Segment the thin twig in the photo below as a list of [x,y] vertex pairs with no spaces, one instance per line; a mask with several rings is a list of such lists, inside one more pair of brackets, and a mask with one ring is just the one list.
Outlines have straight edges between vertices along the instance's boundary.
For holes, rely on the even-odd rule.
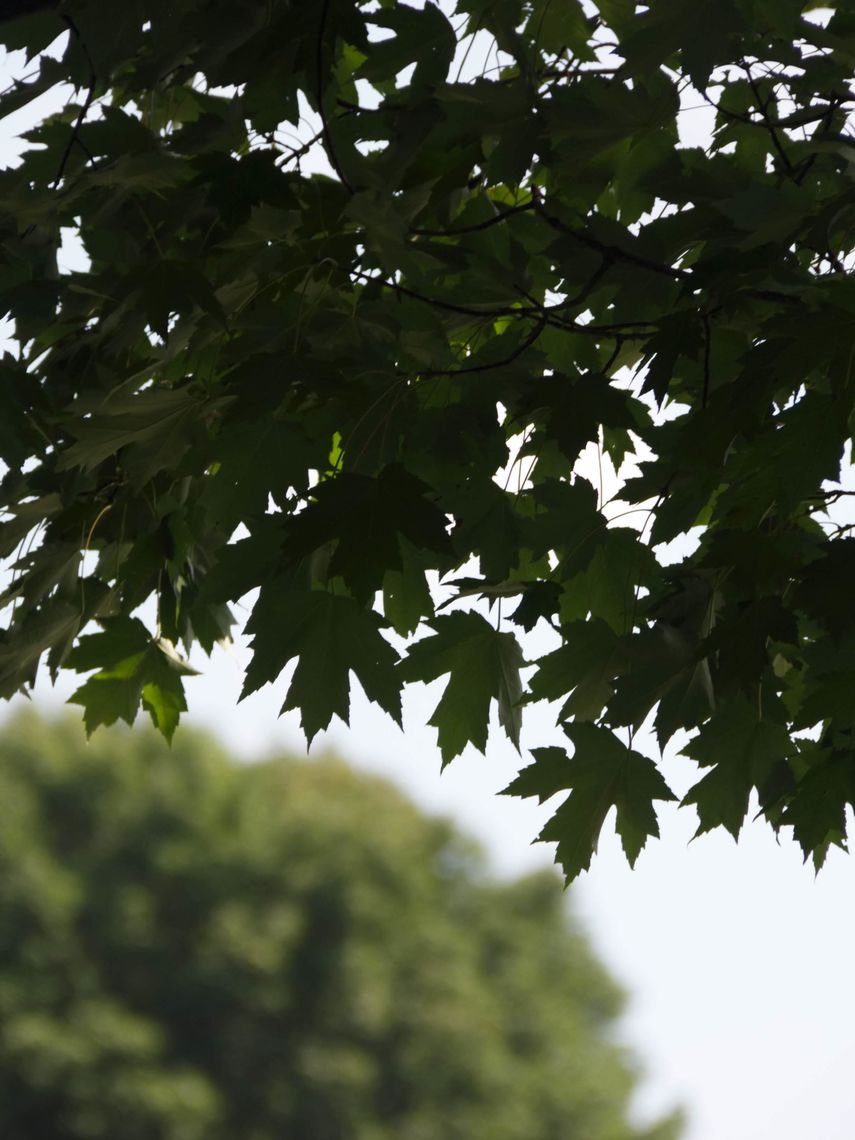
[[418,374],[422,377],[452,376],[476,373],[481,373],[505,366],[513,362],[537,341],[547,324],[547,319],[544,315],[537,323],[523,341],[512,352],[502,359],[494,362],[449,369],[442,369],[420,370]]
[[368,284],[376,284],[402,295],[456,314],[487,319],[510,316],[519,317],[530,315],[534,312],[541,313],[541,308],[527,307],[496,306],[482,309],[450,302],[428,296],[382,276],[373,275],[354,268],[352,275]]
[[93,155],[82,142],[79,136],[86,116],[95,97],[96,81],[93,75],[89,89],[62,154],[57,172],[49,188],[54,189],[58,186],[62,179],[73,149],[76,144],[80,146],[89,161],[93,161]]
[[316,92],[318,111],[322,124],[322,135],[329,160],[342,183],[350,194],[354,194],[354,189],[340,165],[334,145],[324,104],[323,76],[323,43],[329,8],[330,0],[323,0],[320,22],[316,46],[317,87]]
[[603,255],[600,265],[589,279],[573,297],[567,298],[555,305],[546,307],[546,311],[552,312],[564,309],[576,308],[589,298],[591,293],[613,264],[613,260],[605,255]]
[[792,175],[794,171],[792,164],[780,140],[777,130],[768,113],[768,101],[764,102],[761,96],[750,67],[744,59],[742,65],[747,77],[748,82],[755,100],[756,107],[769,134],[774,148],[778,154],[788,173]]
[[[834,120],[834,115],[845,102],[833,93],[829,100],[829,104],[820,120],[820,124],[814,132],[812,138],[829,131]],[[800,168],[796,168],[794,179],[797,185],[801,186],[817,160],[818,152],[814,151],[803,163]]]
[[[483,309],[458,304],[425,295],[384,277],[376,276],[354,269],[352,275],[367,283],[372,283],[436,308],[462,315],[488,319],[500,317],[524,318],[534,315],[543,318],[546,324],[564,330],[591,336],[604,336],[625,339],[646,339],[653,334],[657,327],[656,322],[647,322],[643,325],[638,322],[606,324],[583,324],[554,315],[552,309],[535,302],[526,307],[497,306]],[[521,290],[519,290],[529,301],[533,300]]]
[[822,499],[825,503],[833,502],[842,497],[855,496],[855,490],[836,489],[827,491],[821,490],[808,497],[810,499]]
[[485,230],[503,222],[510,216],[520,213],[530,211],[534,208],[533,200],[511,207],[482,222],[465,226],[442,229],[414,228],[409,231],[412,235],[432,237],[448,237],[468,234]]
[[554,327],[590,335],[601,333],[610,336],[614,334],[624,335],[631,338],[645,338],[652,335],[658,330],[660,318],[648,321],[613,322],[609,324],[598,324],[591,322],[582,324],[572,319],[564,319],[554,315],[571,305],[578,306],[606,270],[602,265],[576,297],[567,301],[560,301],[553,305],[544,305],[540,303],[522,288],[517,286],[520,295],[530,302],[532,310],[545,314]]
[[408,108],[403,104],[397,104],[388,102],[384,102],[376,107],[367,107],[355,102],[337,97],[336,104],[350,113],[377,114],[384,114],[388,112],[405,112]]
[[79,145],[90,162],[94,161],[93,156],[80,138],[80,132],[89,110],[95,97],[97,85],[97,75],[91,55],[85,42],[75,22],[70,16],[63,14],[62,18],[71,31],[85,56],[89,66],[90,76],[89,88],[61,157],[57,172],[49,188],[54,189],[58,186],[62,179],[75,144]]
[[299,164],[299,162],[316,144],[324,138],[324,128],[322,128],[306,142],[299,147],[289,148],[289,153],[283,156],[281,164],[284,167],[295,161]]

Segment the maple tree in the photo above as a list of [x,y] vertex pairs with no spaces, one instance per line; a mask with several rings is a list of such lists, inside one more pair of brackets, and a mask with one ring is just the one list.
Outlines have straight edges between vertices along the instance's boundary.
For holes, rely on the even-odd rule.
[[[510,792],[567,799],[547,826],[569,879],[588,865],[610,809],[631,862],[657,827],[654,803],[674,798],[655,762],[633,748],[633,733],[651,723],[662,745],[688,731],[684,752],[705,770],[685,799],[697,808],[701,832],[721,825],[738,835],[753,792],[772,827],[788,827],[819,866],[830,844],[845,844],[846,809],[855,799],[855,622],[851,600],[855,545],[845,511],[853,405],[854,148],[847,129],[855,51],[855,2],[817,6],[797,0],[599,0],[460,0],[453,9],[380,0],[130,0],[122,5],[66,0],[2,24],[2,42],[35,58],[32,72],[0,97],[1,115],[57,88],[75,93],[31,131],[21,163],[0,176],[0,294],[18,345],[0,364],[1,554],[13,564],[0,657],[0,694],[30,686],[40,662],[89,674],[76,694],[90,729],[145,708],[169,736],[184,706],[182,645],[210,651],[231,629],[230,605],[256,589],[247,693],[296,664],[284,708],[299,709],[308,738],[348,711],[352,679],[396,720],[405,684],[448,678],[434,717],[444,762],[485,741],[491,707],[515,744],[527,702],[553,700],[573,748],[538,748]],[[692,107],[706,108],[711,128],[700,144],[680,135]],[[621,475],[611,498],[587,459],[593,449]],[[78,239],[86,264],[56,263],[62,235]],[[524,652],[542,629],[554,640],[528,667]]]

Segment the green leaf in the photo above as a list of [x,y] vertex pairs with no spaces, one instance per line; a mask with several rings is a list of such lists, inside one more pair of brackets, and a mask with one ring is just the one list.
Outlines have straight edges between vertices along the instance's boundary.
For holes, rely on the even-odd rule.
[[617,635],[630,633],[639,613],[639,595],[641,589],[648,590],[656,584],[661,572],[652,550],[640,540],[638,532],[629,528],[611,527],[593,536],[596,546],[586,571],[566,580],[560,606],[561,622],[570,622],[590,616],[605,621]]
[[513,795],[520,798],[537,797],[538,803],[542,804],[555,795],[567,790],[570,773],[570,763],[566,749],[554,746],[531,749],[534,762],[521,770],[515,779],[502,791],[502,795]]
[[725,0],[706,0],[687,6],[680,0],[662,0],[636,21],[623,41],[626,56],[634,71],[640,72],[657,67],[681,47],[685,70],[696,87],[705,87],[715,65],[731,58],[730,38],[742,24],[734,4]]
[[247,671],[242,697],[275,680],[293,657],[299,658],[281,710],[300,709],[302,726],[309,742],[337,716],[347,723],[349,717],[350,675],[352,670],[369,699],[376,702],[400,724],[400,679],[394,668],[398,656],[379,631],[383,624],[375,614],[360,607],[353,599],[321,591],[300,591],[275,584],[264,586],[246,628],[253,636],[253,659]]
[[597,7],[607,23],[621,36],[627,32],[635,15],[635,0],[598,0]]
[[58,650],[64,659],[83,623],[84,615],[79,606],[65,598],[54,596],[37,609],[25,612],[25,616],[12,627],[14,640],[7,635],[6,643],[0,642],[0,694],[7,699],[27,686],[34,683],[39,662],[45,653],[53,654]]
[[438,729],[438,739],[444,766],[471,743],[482,752],[486,749],[491,701],[498,701],[499,722],[515,746],[519,747],[522,651],[513,634],[498,632],[479,613],[459,612],[434,619],[431,623],[435,633],[414,644],[399,668],[403,680],[429,682],[449,673],[449,680],[429,723]]
[[597,509],[597,493],[587,480],[577,477],[572,482],[551,478],[538,483],[521,500],[520,513],[525,515],[521,528],[521,542],[537,559],[550,551],[560,555],[560,565],[570,575],[586,568],[598,543],[600,535],[608,523]]
[[212,446],[216,459],[204,492],[204,504],[212,519],[232,528],[249,518],[267,514],[271,495],[276,502],[282,502],[293,487],[304,489],[307,470],[320,465],[319,448],[294,424],[270,416],[263,420],[228,426]]
[[176,260],[165,260],[157,263],[148,271],[142,281],[141,301],[153,330],[166,340],[171,315],[192,312],[195,306],[225,324],[225,315],[212,287],[198,264]]
[[456,49],[456,39],[453,28],[439,7],[430,0],[421,8],[402,3],[373,14],[372,22],[394,31],[394,37],[377,42],[360,70],[361,76],[382,87],[383,82],[402,70],[412,61],[418,62],[410,84],[416,87],[440,83],[445,79]]
[[565,3],[550,3],[534,7],[526,30],[534,37],[535,43],[545,51],[559,53],[566,50],[583,59],[595,58],[589,43],[591,27],[585,15],[582,4],[575,0],[569,0]]
[[627,860],[633,866],[648,837],[659,834],[653,802],[676,800],[653,761],[623,744],[608,730],[589,724],[575,724],[564,727],[575,747],[572,757],[559,748],[534,749],[535,760],[505,790],[505,794],[524,796],[538,795],[540,802],[565,789],[571,793],[548,822],[538,838],[543,841],[557,842],[556,861],[561,865],[568,883],[590,867],[607,814],[614,807],[616,811],[616,826]]
[[803,743],[802,755],[810,760],[810,766],[797,784],[780,818],[778,826],[792,826],[794,837],[801,847],[806,860],[813,854],[819,870],[830,843],[845,847],[847,833],[846,806],[855,804],[855,781],[852,774],[852,749],[836,751],[819,748],[810,740]]
[[384,615],[398,634],[408,636],[417,629],[422,619],[433,613],[433,599],[425,576],[424,558],[419,556],[417,548],[405,538],[398,536],[401,561],[401,570],[387,570],[383,582],[383,605]]
[[164,467],[175,465],[183,452],[189,447],[192,431],[202,411],[202,403],[198,393],[191,388],[171,389],[157,389],[151,388],[141,394],[108,399],[92,413],[74,423],[70,429],[77,440],[58,458],[61,469],[79,467],[84,471],[90,471],[126,448],[136,449],[129,458],[131,465],[137,460],[137,474],[142,482]]
[[572,717],[579,721],[596,720],[614,693],[614,680],[625,670],[626,648],[610,627],[598,617],[590,621],[572,623],[563,629],[565,641],[561,647],[536,661],[538,668],[530,683],[531,696],[535,700],[564,700],[559,716],[562,720]]
[[744,701],[735,701],[717,710],[696,736],[683,748],[683,752],[704,767],[713,768],[683,798],[680,806],[694,804],[697,808],[699,819],[698,835],[722,825],[737,839],[748,810],[750,791],[766,782],[777,765],[787,760],[795,751],[786,726],[758,718],[756,709]]
[[151,639],[150,633],[139,619],[123,616],[104,620],[101,632],[82,637],[66,659],[68,667],[80,672],[114,667],[128,658],[145,651]]
[[807,613],[838,633],[844,630],[848,633],[855,624],[855,616],[852,612],[851,601],[852,582],[855,575],[855,539],[846,537],[829,544],[823,556],[810,562],[796,588],[796,598]]
[[293,560],[305,557],[332,542],[327,574],[330,579],[340,575],[358,599],[368,601],[382,585],[385,572],[402,568],[399,540],[402,536],[415,547],[438,553],[450,552],[445,516],[430,500],[428,486],[393,464],[385,469],[375,478],[347,473],[326,481],[315,491],[315,501],[291,522],[285,550]]
[[26,50],[28,62],[46,48],[62,34],[62,25],[56,12],[40,10],[55,7],[51,0],[18,0],[18,3],[9,5],[10,13],[4,16],[2,28],[2,41],[6,51]]
[[478,552],[481,573],[488,579],[504,580],[519,561],[520,523],[513,509],[512,497],[491,480],[469,483],[447,497],[448,505],[456,517],[457,524],[451,535],[459,559],[463,561],[470,552]]
[[657,730],[662,740],[669,739],[679,726],[694,727],[706,720],[715,706],[715,697],[710,668],[698,632],[683,624],[675,625],[662,620],[654,626],[644,629],[633,638],[625,669],[615,684],[615,697],[609,702],[607,715],[610,723],[638,728],[657,705]]
[[99,665],[103,666],[72,694],[68,702],[83,706],[86,729],[89,736],[99,725],[109,725],[120,719],[133,725],[141,705],[149,712],[155,727],[170,741],[186,706],[181,676],[197,675],[197,671],[178,654],[171,642],[161,638],[152,638],[143,624],[136,619],[124,617],[105,620],[103,632],[84,637],[70,656],[70,666],[81,672]]

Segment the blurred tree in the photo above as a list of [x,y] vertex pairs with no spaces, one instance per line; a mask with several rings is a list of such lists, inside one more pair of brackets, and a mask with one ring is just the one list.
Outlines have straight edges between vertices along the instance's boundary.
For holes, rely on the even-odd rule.
[[203,736],[180,733],[171,755],[153,733],[106,731],[87,746],[74,722],[47,723],[27,714],[6,727],[0,749],[0,1135],[9,1140],[274,1140],[636,1140],[677,1136],[677,1115],[642,1133],[627,1123],[627,1106],[637,1073],[611,1035],[623,999],[567,913],[559,881],[545,872],[508,884],[489,881],[479,851],[445,822],[424,817],[392,788],[330,759],[307,763],[283,759],[239,768]]

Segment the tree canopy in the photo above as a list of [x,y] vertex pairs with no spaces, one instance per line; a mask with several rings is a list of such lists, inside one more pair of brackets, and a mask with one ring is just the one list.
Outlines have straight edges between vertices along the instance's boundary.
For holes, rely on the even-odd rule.
[[[515,744],[527,702],[553,700],[572,749],[545,742],[510,789],[517,795],[569,794],[545,830],[569,879],[587,867],[610,809],[631,863],[657,828],[655,803],[674,798],[656,763],[633,746],[634,733],[652,724],[661,746],[676,738],[704,773],[688,794],[704,831],[721,826],[738,835],[753,793],[773,828],[789,827],[815,864],[845,839],[847,805],[855,801],[855,614],[851,599],[855,546],[845,510],[853,407],[855,152],[848,128],[855,49],[855,4],[772,0],[561,0],[458,0],[456,6],[376,0],[62,0],[1,24],[2,42],[35,58],[32,71],[0,96],[0,116],[52,91],[66,94],[61,110],[41,116],[20,164],[0,175],[0,303],[12,322],[14,345],[0,363],[0,554],[12,567],[0,656],[0,696],[31,686],[40,663],[87,674],[75,696],[90,729],[145,710],[169,737],[184,707],[185,653],[229,636],[232,603],[255,591],[247,694],[292,669],[284,710],[298,710],[308,739],[348,711],[352,682],[396,720],[406,684],[446,679],[432,720],[445,764],[469,745],[485,749],[491,708]],[[552,640],[527,668],[538,630]],[[710,127],[700,139],[688,129],[694,114]],[[614,495],[596,469],[620,474]]]
[[479,851],[444,821],[425,818],[388,785],[331,761],[276,760],[251,766],[230,764],[207,738],[181,733],[172,756],[153,732],[108,731],[87,748],[80,725],[25,716],[3,729],[0,753],[0,1128],[4,1136],[50,1140],[277,1140],[284,1136],[344,1140],[675,1140],[678,1116],[642,1130],[627,1122],[627,1102],[636,1082],[636,1067],[612,1037],[622,998],[568,913],[558,876],[544,873],[501,884],[486,875]]

